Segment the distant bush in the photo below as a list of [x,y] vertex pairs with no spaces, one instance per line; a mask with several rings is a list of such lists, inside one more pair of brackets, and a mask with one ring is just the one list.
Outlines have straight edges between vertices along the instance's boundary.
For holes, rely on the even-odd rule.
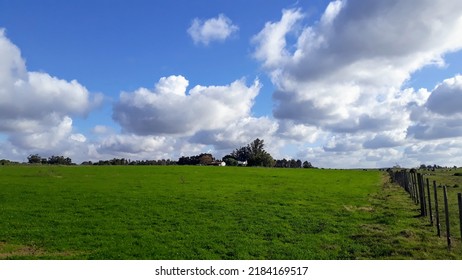
[[460,173],[455,173],[454,176],[462,176],[462,173],[458,172]]
[[452,187],[457,188],[461,187],[457,184],[456,184]]

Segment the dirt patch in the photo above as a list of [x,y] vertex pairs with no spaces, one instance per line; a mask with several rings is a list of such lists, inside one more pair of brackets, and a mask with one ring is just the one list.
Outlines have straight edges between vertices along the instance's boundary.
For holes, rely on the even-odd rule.
[[361,207],[349,205],[343,205],[344,209],[349,212],[373,212],[374,210],[375,209],[371,206],[361,206]]
[[13,256],[29,256],[33,257],[34,256],[43,255],[44,251],[39,249],[35,246],[28,246],[14,245],[3,242],[0,242],[0,259],[6,259]]
[[51,253],[47,252],[42,249],[35,246],[28,246],[11,244],[4,242],[0,242],[0,260],[3,260],[11,258],[15,258],[19,257],[22,258],[31,258],[31,259],[43,257],[52,258],[58,258],[69,257],[75,254],[68,252],[61,252]]

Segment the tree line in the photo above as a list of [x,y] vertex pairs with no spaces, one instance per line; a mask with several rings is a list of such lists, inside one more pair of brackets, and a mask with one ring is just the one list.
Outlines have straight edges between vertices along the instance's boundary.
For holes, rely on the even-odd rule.
[[[198,155],[188,156],[183,156],[176,160],[165,159],[157,160],[133,160],[122,158],[115,158],[108,160],[100,160],[96,162],[88,161],[81,162],[81,165],[160,165],[164,166],[171,165],[209,165],[223,162],[228,166],[250,166],[265,167],[288,168],[315,168],[310,162],[306,161],[303,162],[299,159],[289,159],[275,160],[264,148],[264,141],[257,138],[247,145],[236,149],[226,155],[220,160],[215,159],[213,155],[209,153],[202,153]],[[48,158],[35,154],[28,156],[28,164],[35,164],[68,165],[75,165],[69,157],[59,156],[54,155]]]
[[48,158],[44,157],[43,158],[37,154],[33,154],[35,155],[30,155],[28,158],[28,163],[31,164],[41,164],[60,165],[74,165],[71,158],[62,156],[56,156],[54,155]]

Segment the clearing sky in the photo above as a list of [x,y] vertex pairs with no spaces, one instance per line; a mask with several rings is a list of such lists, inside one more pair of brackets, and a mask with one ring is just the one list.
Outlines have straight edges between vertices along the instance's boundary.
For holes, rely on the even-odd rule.
[[402,0],[273,1],[183,0],[161,1],[81,0],[57,1],[0,0],[0,159],[26,161],[29,154],[69,156],[77,163],[122,157],[132,159],[177,159],[181,156],[210,152],[218,159],[257,138],[265,139],[266,149],[275,158],[308,160],[318,167],[387,167],[397,164],[410,167],[422,164],[462,165],[462,1]]

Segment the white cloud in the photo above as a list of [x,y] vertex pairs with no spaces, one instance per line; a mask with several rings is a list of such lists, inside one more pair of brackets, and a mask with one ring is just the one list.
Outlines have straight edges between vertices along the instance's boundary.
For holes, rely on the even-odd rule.
[[281,20],[276,23],[266,23],[264,29],[252,39],[254,43],[260,44],[259,45],[255,52],[255,57],[263,62],[265,67],[276,67],[290,56],[289,52],[286,48],[287,44],[286,39],[286,35],[291,32],[297,22],[303,17],[300,10],[284,10]]
[[276,103],[274,110],[275,118],[288,119],[301,123],[319,126],[330,131],[364,131],[376,129],[384,129],[389,130],[397,124],[407,120],[406,116],[393,120],[394,113],[405,111],[406,104],[396,107],[400,101],[399,92],[403,84],[413,72],[427,65],[441,62],[445,53],[462,48],[462,37],[458,36],[462,25],[460,12],[462,4],[457,2],[423,1],[417,6],[406,1],[375,1],[366,3],[356,0],[337,1],[330,4],[319,23],[301,29],[294,45],[287,45],[286,37],[294,32],[302,23],[303,17],[300,10],[284,10],[280,21],[266,24],[264,29],[253,39],[256,46],[255,55],[270,74],[278,89],[274,95]]
[[206,21],[196,18],[193,20],[191,25],[187,31],[193,40],[195,44],[200,44],[207,45],[214,41],[224,41],[235,33],[239,30],[238,26],[233,24],[231,20],[223,14],[219,14],[218,17],[205,20]]
[[[86,148],[81,144],[86,142],[85,135],[74,133],[71,116],[86,116],[101,100],[101,95],[91,95],[86,88],[74,80],[70,82],[54,77],[46,73],[27,71],[25,62],[18,47],[13,44],[6,36],[4,29],[0,29],[0,132],[5,133],[8,144],[27,154],[31,151],[49,153],[72,153],[73,147]],[[17,151],[18,156],[22,153]]]
[[112,134],[114,133],[114,129],[111,127],[103,125],[97,125],[91,130],[93,134],[100,135]]
[[[425,89],[416,90],[402,88],[415,71],[429,65],[444,66],[444,55],[462,49],[462,38],[459,33],[462,28],[462,2],[432,1],[420,1],[418,5],[409,1],[388,0],[368,1],[352,0],[346,1],[338,0],[330,3],[319,21],[310,26],[305,23],[306,17],[300,9],[284,10],[279,21],[269,23],[252,39],[255,46],[254,55],[270,76],[275,87],[273,113],[280,125],[281,137],[303,140],[303,135],[319,135],[310,140],[323,146],[312,150],[314,155],[329,158],[324,163],[328,163],[337,156],[341,158],[337,162],[350,166],[349,162],[368,165],[370,160],[390,163],[406,157],[406,148],[417,140],[425,140],[462,136],[460,93],[461,89],[459,76],[446,81],[431,93]],[[415,159],[409,159],[406,163],[415,163]],[[386,156],[387,152],[394,156]]]
[[103,136],[90,145],[90,151],[88,157],[93,161],[102,160],[117,157],[121,157],[134,160],[141,160],[150,159],[148,160],[170,159],[175,160],[184,155],[189,156],[207,152],[211,149],[206,144],[196,143],[191,143],[190,137],[166,136],[138,135],[130,133],[126,134],[109,133]]
[[409,127],[407,131],[409,137],[421,140],[430,140],[457,137],[462,136],[462,76],[456,75],[455,77],[445,80],[434,89],[426,102],[420,106],[412,106],[411,119],[413,123]]
[[152,90],[142,88],[130,93],[121,93],[120,99],[114,106],[114,119],[123,127],[123,134],[105,139],[96,151],[107,153],[114,152],[135,153],[134,151],[145,154],[151,152],[146,145],[140,144],[155,138],[162,137],[168,145],[158,149],[172,151],[171,156],[176,157],[193,152],[199,153],[213,150],[219,158],[239,147],[247,144],[257,138],[263,138],[269,145],[278,128],[277,122],[266,117],[252,117],[251,112],[254,101],[260,90],[261,86],[258,80],[248,87],[243,80],[238,80],[228,85],[222,86],[195,86],[188,91],[189,82],[182,76],[162,77]]
[[302,124],[297,124],[290,120],[281,120],[277,123],[279,123],[279,128],[278,133],[279,137],[285,139],[289,139],[305,143],[314,143],[319,138],[325,134],[320,130],[314,126],[309,126]]
[[112,135],[102,140],[98,147],[98,151],[102,153],[108,152],[111,153],[118,153],[125,154],[133,156],[142,153],[152,153],[160,151],[165,152],[171,151],[168,147],[165,151],[166,145],[166,137],[159,137],[149,136],[147,137],[130,134],[128,135]]
[[268,143],[278,129],[278,125],[275,121],[265,117],[256,118],[248,116],[237,120],[229,125],[220,129],[210,130],[205,129],[197,133],[189,140],[194,143],[199,143],[209,145],[213,145],[215,149],[228,153],[233,150],[249,143],[257,138],[264,139]]
[[95,105],[90,98],[90,94],[87,89],[74,80],[70,82],[53,77],[46,73],[32,72],[27,72],[24,60],[21,58],[19,49],[7,39],[3,31],[0,35],[0,114],[2,117],[0,127],[5,127],[10,120],[39,120],[45,118],[51,114],[85,116]]
[[257,79],[249,88],[242,79],[225,86],[196,86],[186,93],[188,82],[183,76],[171,76],[161,79],[153,91],[141,88],[131,93],[122,93],[119,100],[114,107],[114,120],[118,122],[125,131],[142,135],[170,135],[189,136],[203,130],[210,130],[223,129],[245,117],[249,116],[255,98],[259,93],[260,85]]
[[450,139],[442,139],[430,142],[421,142],[410,145],[406,147],[405,152],[406,158],[409,162],[413,162],[415,167],[421,164],[435,164],[443,166],[461,166],[462,158],[462,138],[458,138]]
[[454,77],[446,80],[441,84],[437,86],[430,96],[427,102],[426,106],[429,110],[438,114],[446,116],[450,116],[456,114],[462,114],[462,75],[457,75]]

